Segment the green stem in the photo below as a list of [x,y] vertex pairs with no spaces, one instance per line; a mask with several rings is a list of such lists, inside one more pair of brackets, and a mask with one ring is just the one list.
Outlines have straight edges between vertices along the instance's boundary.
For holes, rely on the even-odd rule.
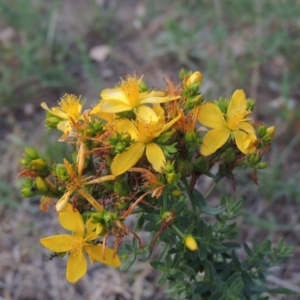
[[204,195],[205,199],[211,194],[211,193],[215,188],[217,186],[218,182],[219,181],[215,182],[214,183],[211,187],[207,192],[205,196]]
[[184,239],[185,238],[185,234],[183,233],[173,224],[173,225],[170,226],[177,232],[177,233],[180,237]]

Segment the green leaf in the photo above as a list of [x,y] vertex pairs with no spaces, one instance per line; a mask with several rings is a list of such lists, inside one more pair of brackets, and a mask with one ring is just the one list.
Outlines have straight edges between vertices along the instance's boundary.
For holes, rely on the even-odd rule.
[[168,274],[166,273],[164,273],[159,279],[156,284],[158,286],[160,286],[164,284],[168,277]]
[[123,261],[122,266],[121,264],[120,270],[126,270],[131,267],[134,262],[136,259],[136,257],[134,253],[130,254],[130,255],[127,260]]
[[281,294],[294,295],[298,294],[296,292],[287,288],[276,288],[268,290],[268,293],[275,294]]
[[200,283],[198,287],[196,289],[195,287],[194,293],[198,294],[202,294],[208,292],[206,291],[210,291],[213,288],[212,283],[208,282],[210,283]]

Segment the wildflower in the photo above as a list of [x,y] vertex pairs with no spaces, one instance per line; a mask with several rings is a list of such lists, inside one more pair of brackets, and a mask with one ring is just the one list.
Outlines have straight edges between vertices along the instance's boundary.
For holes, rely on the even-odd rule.
[[134,142],[127,150],[117,155],[116,156],[113,161],[111,167],[112,174],[116,176],[123,173],[136,164],[146,150],[146,157],[151,164],[155,171],[159,171],[164,165],[166,160],[163,151],[160,146],[152,141],[162,133],[170,129],[170,127],[182,116],[179,115],[167,123],[165,122],[164,111],[158,104],[152,109],[148,107],[144,106],[138,110],[137,119],[136,121],[122,120],[118,129],[119,132],[126,132],[130,134]]
[[108,175],[97,178],[91,180],[91,176],[85,177],[82,175],[84,167],[84,147],[82,143],[81,145],[78,154],[77,170],[75,170],[73,166],[64,158],[64,165],[66,169],[69,179],[65,184],[66,191],[62,197],[58,201],[56,204],[56,210],[59,212],[64,211],[68,204],[68,202],[73,193],[77,193],[86,199],[97,210],[103,210],[102,206],[95,200],[93,196],[86,191],[85,186],[92,184],[99,183],[105,181],[114,180],[116,176],[112,175]]
[[[126,80],[121,83],[120,87],[115,88],[111,89],[106,89],[101,92],[102,101],[98,104],[101,108],[101,112],[114,113],[118,113],[132,110],[132,109],[140,107],[142,105],[149,103],[155,104],[167,102],[175,99],[173,96],[173,98],[166,96],[164,92],[157,91],[153,91],[149,92],[148,91],[140,92],[140,85],[142,78],[139,79],[135,76],[128,76]],[[94,111],[98,110],[96,106]]]
[[204,125],[212,129],[204,136],[201,151],[202,155],[207,156],[215,152],[228,141],[229,137],[233,137],[235,139],[238,149],[245,154],[255,152],[255,144],[256,138],[255,131],[252,125],[247,122],[251,119],[247,117],[250,112],[247,108],[247,101],[243,90],[236,90],[233,94],[228,106],[226,115],[224,116],[220,108],[215,103],[206,103],[201,106],[198,116],[198,120]]
[[196,251],[198,248],[197,242],[196,242],[195,238],[191,235],[187,235],[184,240],[184,244],[188,249],[192,251]]
[[80,213],[70,204],[68,204],[65,211],[58,214],[58,220],[62,227],[73,232],[73,234],[64,234],[47,237],[40,240],[41,244],[52,252],[59,253],[69,252],[69,256],[67,264],[66,274],[66,278],[69,282],[74,283],[84,276],[87,271],[87,262],[84,255],[86,252],[91,262],[96,261],[115,267],[119,267],[121,263],[119,257],[115,255],[113,250],[108,247],[105,247],[103,256],[103,246],[100,244],[95,245],[91,244],[99,237],[95,230],[96,225],[88,221],[84,226],[84,223]]
[[80,98],[74,95],[66,94],[60,99],[59,106],[49,109],[46,103],[44,101],[40,106],[48,112],[46,119],[46,125],[50,128],[57,128],[65,133],[69,132],[72,128],[72,124],[77,122],[81,119],[81,115],[82,105]]

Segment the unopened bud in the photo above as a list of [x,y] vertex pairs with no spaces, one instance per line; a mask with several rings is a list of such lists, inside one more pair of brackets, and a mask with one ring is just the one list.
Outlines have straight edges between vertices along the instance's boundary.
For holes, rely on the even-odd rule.
[[187,87],[190,87],[196,84],[198,84],[200,86],[202,82],[202,74],[198,71],[194,72],[193,74],[189,76],[185,83],[186,88]]
[[203,100],[203,96],[200,94],[188,99],[187,100],[185,104],[185,108],[187,109],[191,109],[195,107],[196,106],[201,104]]
[[128,183],[129,182],[127,182],[123,180],[122,181],[118,181],[114,183],[114,192],[119,195],[124,196],[125,196],[129,193],[130,189],[130,187]]
[[172,191],[171,194],[171,195],[175,197],[179,197],[184,194],[183,193],[181,190],[176,189]]
[[200,174],[204,174],[208,171],[209,167],[209,164],[206,158],[202,156],[198,157],[194,163],[193,168],[196,173]]
[[268,165],[268,163],[266,162],[259,162],[256,166],[257,169],[265,169]]
[[22,188],[20,191],[20,192],[22,196],[23,197],[27,198],[31,197],[35,195],[35,192],[31,189],[33,188]]
[[43,177],[37,176],[35,180],[36,186],[38,190],[44,193],[47,193],[49,190],[49,186],[45,179],[41,178]]
[[34,170],[41,171],[47,170],[48,167],[47,164],[44,159],[40,158],[36,159],[35,159],[31,161],[31,164]]
[[267,132],[268,136],[272,139],[274,137],[275,131],[276,131],[275,126],[272,126],[267,128]]
[[166,131],[168,132],[164,132],[161,134],[159,136],[156,140],[156,143],[160,144],[164,144],[169,142],[173,137],[173,132],[171,131]]
[[39,154],[38,153],[34,148],[28,147],[26,148],[25,149],[25,153],[27,157],[31,159],[35,159],[39,158]]
[[184,241],[184,245],[190,250],[192,251],[196,251],[198,248],[197,242],[196,242],[195,238],[191,235],[187,235]]

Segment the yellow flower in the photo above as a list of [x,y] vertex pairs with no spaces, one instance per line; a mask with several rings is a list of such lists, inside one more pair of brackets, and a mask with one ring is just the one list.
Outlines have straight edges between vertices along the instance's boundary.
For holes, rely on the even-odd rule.
[[[128,76],[126,81],[122,81],[121,86],[116,88],[110,89],[106,89],[101,92],[102,101],[98,104],[101,108],[101,112],[114,113],[118,113],[122,112],[129,111],[140,106],[148,103],[155,104],[167,102],[176,99],[176,97],[171,98],[167,96],[166,97],[164,92],[157,91],[145,92],[140,92],[139,89],[140,82],[142,78],[139,79],[134,76]],[[96,110],[97,106],[94,109]]]
[[69,256],[67,264],[66,274],[66,278],[69,282],[74,283],[84,276],[87,271],[87,262],[84,255],[86,252],[91,262],[96,261],[115,267],[119,267],[121,263],[119,257],[115,255],[113,250],[105,246],[104,253],[102,244],[94,245],[90,242],[97,240],[98,236],[95,230],[96,225],[88,221],[85,226],[80,213],[69,203],[65,211],[58,214],[58,219],[62,227],[73,232],[73,234],[64,234],[47,237],[40,240],[41,244],[52,252],[59,253],[69,252]]
[[146,157],[156,171],[160,171],[164,165],[166,160],[163,151],[160,146],[152,141],[162,133],[170,129],[170,127],[182,116],[179,115],[169,122],[165,123],[164,110],[158,105],[152,109],[146,106],[141,106],[138,111],[136,121],[122,120],[124,121],[118,123],[117,131],[129,133],[134,142],[127,150],[117,155],[114,159],[111,166],[112,175],[119,175],[125,172],[130,168],[134,166],[143,155],[146,150]]
[[196,251],[198,248],[197,242],[196,242],[195,238],[191,235],[187,235],[184,240],[184,244],[188,249],[192,251]]
[[81,115],[82,105],[80,98],[73,95],[65,94],[61,99],[59,103],[59,107],[56,107],[49,109],[45,102],[41,103],[42,108],[48,111],[49,115],[46,120],[51,127],[51,120],[53,120],[56,128],[66,133],[72,129],[72,122],[77,122],[81,119]]
[[84,147],[82,142],[78,152],[77,170],[74,170],[74,167],[64,158],[64,164],[70,179],[66,183],[66,191],[64,195],[57,201],[56,205],[56,209],[58,212],[63,211],[66,209],[69,200],[72,194],[76,192],[87,200],[95,209],[99,211],[103,210],[102,206],[95,200],[93,196],[88,193],[85,188],[86,185],[94,184],[115,179],[115,175],[108,175],[97,178],[91,180],[91,176],[87,177],[81,176],[84,168]]
[[207,156],[215,152],[227,142],[230,136],[235,139],[238,149],[245,154],[255,151],[254,145],[256,140],[255,130],[252,125],[247,122],[251,119],[247,117],[250,112],[247,108],[247,101],[243,90],[236,90],[233,94],[228,106],[226,115],[224,116],[220,108],[215,103],[206,103],[201,106],[198,116],[198,121],[204,125],[212,129],[204,136],[201,151],[202,155]]

